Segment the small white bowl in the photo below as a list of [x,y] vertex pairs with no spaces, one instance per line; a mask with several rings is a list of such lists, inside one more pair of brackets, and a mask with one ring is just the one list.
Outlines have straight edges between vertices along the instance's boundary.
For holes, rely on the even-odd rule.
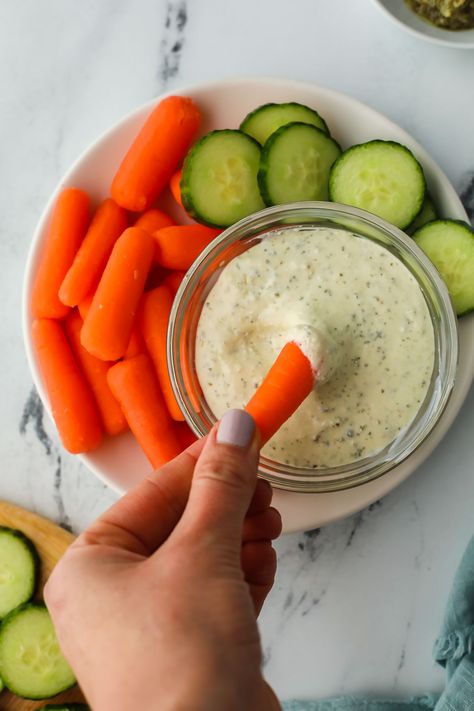
[[462,49],[474,49],[474,29],[467,30],[455,31],[439,28],[418,16],[408,5],[404,0],[373,0],[374,4],[388,17],[397,25],[413,35],[436,44]]

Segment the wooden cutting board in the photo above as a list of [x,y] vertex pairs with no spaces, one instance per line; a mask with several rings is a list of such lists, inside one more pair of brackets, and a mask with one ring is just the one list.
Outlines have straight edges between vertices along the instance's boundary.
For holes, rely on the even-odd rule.
[[[14,505],[0,501],[0,525],[11,527],[20,530],[33,541],[38,551],[41,561],[41,580],[36,598],[41,598],[43,586],[56,563],[74,539],[73,535],[46,519]],[[84,697],[77,686],[55,697],[54,700],[32,701],[21,699],[5,689],[0,695],[0,711],[34,711],[47,703],[60,703],[66,701],[84,702]]]

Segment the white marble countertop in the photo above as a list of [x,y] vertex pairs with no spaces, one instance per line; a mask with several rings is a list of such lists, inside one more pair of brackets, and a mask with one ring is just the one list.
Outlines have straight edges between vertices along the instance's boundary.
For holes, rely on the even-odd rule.
[[[36,221],[56,183],[77,155],[98,135],[123,115],[164,90],[197,81],[239,75],[274,75],[314,82],[348,93],[386,114],[420,141],[444,169],[473,215],[474,209],[474,135],[472,131],[474,51],[449,50],[416,40],[387,21],[370,0],[242,0],[232,3],[203,0],[141,0],[132,4],[121,0],[2,0],[0,7],[0,174],[0,245],[2,321],[0,435],[2,466],[0,497],[25,506],[78,531],[115,500],[115,495],[63,450],[34,393],[23,350],[20,326],[21,280],[27,249]],[[474,394],[472,390],[449,435],[417,473],[389,496],[360,514],[319,531],[287,536],[278,541],[279,567],[278,579],[261,618],[267,678],[281,697],[322,697],[342,693],[377,693],[396,697],[441,689],[444,676],[431,661],[431,649],[457,562],[473,530],[474,484],[473,468]]]

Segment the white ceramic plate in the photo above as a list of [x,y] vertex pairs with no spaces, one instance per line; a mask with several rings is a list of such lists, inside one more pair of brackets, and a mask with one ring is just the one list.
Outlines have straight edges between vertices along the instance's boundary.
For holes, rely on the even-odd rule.
[[[460,201],[448,179],[423,148],[399,127],[377,112],[348,96],[323,88],[287,80],[250,78],[229,80],[187,87],[175,92],[193,97],[203,112],[204,120],[203,133],[213,128],[236,127],[248,111],[265,102],[297,101],[316,108],[326,119],[334,136],[343,147],[376,138],[397,140],[411,148],[423,164],[430,190],[442,215],[463,219],[467,217]],[[437,426],[421,447],[394,470],[375,481],[347,491],[325,494],[302,494],[283,491],[275,491],[275,504],[282,514],[285,531],[308,530],[328,523],[358,511],[384,495],[409,476],[433,450],[451,425],[469,389],[474,373],[474,319],[466,316],[460,324],[460,358],[456,384],[448,406]],[[28,360],[36,387],[48,411],[49,407],[32,348],[30,333],[31,318],[29,313],[30,287],[44,239],[52,207],[59,191],[65,186],[78,186],[89,192],[95,201],[107,197],[112,177],[126,149],[157,99],[131,114],[97,140],[79,159],[64,177],[46,207],[33,237],[24,279],[23,306],[23,331]],[[149,471],[149,464],[129,432],[103,443],[98,450],[80,458],[92,472],[118,492],[125,492]]]
[[463,49],[474,49],[474,29],[458,31],[452,31],[439,28],[418,16],[415,12],[411,10],[404,0],[374,0],[375,5],[391,20],[400,27],[416,37],[441,45]]

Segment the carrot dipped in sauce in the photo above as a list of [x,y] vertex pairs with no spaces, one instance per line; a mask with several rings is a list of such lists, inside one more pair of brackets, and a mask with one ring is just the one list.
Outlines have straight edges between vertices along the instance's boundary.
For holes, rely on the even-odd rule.
[[289,342],[283,348],[275,361],[245,408],[252,416],[259,431],[262,447],[292,415],[311,392],[315,383],[315,373],[310,360],[295,342]]

